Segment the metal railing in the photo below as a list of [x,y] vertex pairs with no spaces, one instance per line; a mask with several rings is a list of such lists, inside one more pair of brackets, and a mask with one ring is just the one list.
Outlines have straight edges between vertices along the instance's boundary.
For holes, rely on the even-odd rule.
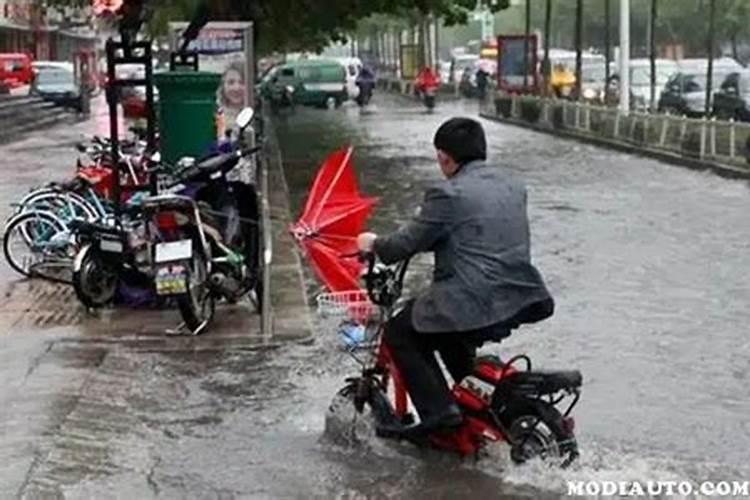
[[627,143],[641,148],[675,154],[694,159],[750,168],[750,123],[718,120],[714,118],[689,118],[685,116],[639,112],[633,111],[626,115],[613,108],[559,99],[530,96],[489,96],[481,104],[481,113],[486,116],[497,116],[529,123],[542,128],[559,129],[574,132],[579,135]]
[[[255,170],[256,185],[260,192],[260,217],[261,245],[259,255],[259,263],[262,274],[262,296],[256,298],[260,301],[261,313],[261,334],[263,338],[270,339],[273,333],[273,323],[271,297],[271,270],[273,259],[273,249],[271,215],[269,196],[269,179],[268,164],[264,151],[253,159],[256,163]],[[263,106],[255,104],[259,115],[256,122],[256,129],[252,135],[253,147],[256,142],[256,135],[263,140],[265,139],[265,122],[266,110]]]

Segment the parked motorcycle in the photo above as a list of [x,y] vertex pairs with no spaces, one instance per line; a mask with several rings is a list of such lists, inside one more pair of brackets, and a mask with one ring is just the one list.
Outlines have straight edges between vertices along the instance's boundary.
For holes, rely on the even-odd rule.
[[[119,285],[124,281],[147,289],[151,283],[150,264],[151,243],[148,235],[147,224],[143,217],[142,202],[145,197],[142,191],[133,194],[129,197],[119,218],[110,217],[86,220],[82,219],[74,220],[70,224],[78,250],[73,263],[72,283],[77,297],[87,308],[99,308],[111,303],[114,299]],[[161,164],[160,154],[156,153],[148,158],[146,167],[150,173],[171,170]]]
[[[409,261],[393,266],[376,265],[374,254],[365,254],[368,266],[365,276],[368,297],[360,297],[351,292],[333,293],[319,301],[319,311],[323,317],[339,314],[347,318],[340,332],[349,350],[362,367],[359,377],[347,379],[347,384],[339,393],[329,409],[329,418],[336,419],[337,413],[353,406],[356,414],[364,414],[366,407],[376,424],[377,433],[380,438],[406,440],[420,447],[431,447],[465,456],[477,455],[484,447],[492,443],[505,442],[510,445],[510,457],[516,463],[523,463],[533,458],[551,459],[565,467],[579,455],[574,432],[574,419],[569,415],[579,399],[582,377],[580,371],[532,371],[530,358],[522,354],[504,362],[494,356],[482,356],[476,360],[473,373],[456,383],[451,392],[464,415],[464,423],[455,430],[421,433],[416,430],[395,433],[379,429],[399,429],[414,423],[415,418],[408,410],[408,392],[388,346],[382,338],[385,323],[394,315]],[[568,394],[574,399],[562,413],[557,407]],[[525,362],[526,370],[518,367],[519,360]],[[351,422],[350,417],[342,416],[346,422]]]
[[[179,183],[170,189],[179,191],[185,183],[193,186],[194,196],[166,193],[144,199],[142,205],[151,240],[155,242],[151,261],[155,290],[158,295],[174,297],[184,322],[178,329],[180,333],[185,330],[194,335],[202,333],[213,319],[216,299],[224,298],[232,304],[254,291],[256,306],[259,311],[262,298],[262,284],[259,254],[259,206],[257,193],[252,185],[227,180],[227,174],[243,162],[249,161],[262,147],[247,147],[240,141],[239,147],[234,151],[213,157],[192,166]],[[237,123],[240,138],[255,117],[252,108],[246,108],[237,116]]]

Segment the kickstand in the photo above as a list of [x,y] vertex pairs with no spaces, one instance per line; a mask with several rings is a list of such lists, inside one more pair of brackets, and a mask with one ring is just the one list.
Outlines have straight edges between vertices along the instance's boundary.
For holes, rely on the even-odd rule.
[[169,336],[180,336],[190,334],[192,334],[186,326],[186,325],[183,321],[175,328],[165,330],[165,334]]
[[204,320],[198,327],[195,331],[191,331],[184,322],[180,323],[175,329],[168,329],[165,331],[166,335],[171,336],[196,336],[201,334],[208,324],[208,320]]

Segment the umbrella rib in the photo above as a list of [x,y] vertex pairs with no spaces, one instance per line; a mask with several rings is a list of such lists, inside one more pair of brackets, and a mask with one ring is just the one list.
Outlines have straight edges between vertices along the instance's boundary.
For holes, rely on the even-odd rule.
[[352,152],[353,148],[350,146],[347,150],[346,155],[340,165],[335,177],[329,185],[324,195],[321,199],[321,203],[318,205],[316,215],[311,219],[314,224],[322,211],[323,206],[327,200],[333,188],[336,184],[343,173],[344,168],[348,162],[351,157]]
[[366,204],[357,205],[356,208],[351,209],[348,211],[326,220],[317,224],[317,228],[321,229],[326,227],[345,218],[371,208],[372,205],[370,203]]

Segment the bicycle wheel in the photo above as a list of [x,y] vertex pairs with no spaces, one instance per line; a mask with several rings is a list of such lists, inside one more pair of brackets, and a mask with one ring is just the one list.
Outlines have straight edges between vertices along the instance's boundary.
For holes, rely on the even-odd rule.
[[20,274],[27,277],[39,274],[43,270],[45,265],[59,267],[67,262],[69,266],[72,261],[71,235],[68,229],[62,221],[53,214],[45,211],[22,212],[8,222],[3,238],[3,248],[5,257],[11,267]]
[[83,219],[88,221],[92,221],[98,218],[97,211],[88,201],[76,193],[72,192],[60,191],[53,190],[51,191],[40,191],[26,197],[22,202],[20,209],[21,213],[34,210],[43,210],[51,212],[66,222],[76,219]]

